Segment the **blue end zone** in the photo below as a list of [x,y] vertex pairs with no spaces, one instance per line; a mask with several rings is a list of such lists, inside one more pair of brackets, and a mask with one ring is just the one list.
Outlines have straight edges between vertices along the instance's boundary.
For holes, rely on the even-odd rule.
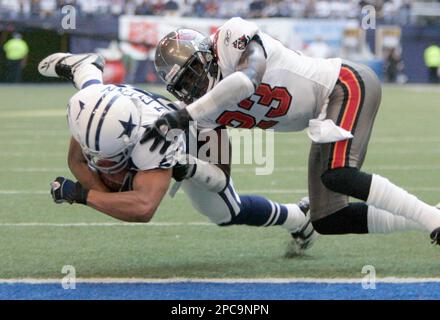
[[46,284],[4,283],[0,284],[0,299],[80,299],[135,299],[158,300],[240,300],[244,299],[253,300],[280,300],[355,299],[440,299],[440,282],[402,283],[376,283],[376,289],[363,289],[360,283],[306,283],[302,282],[292,283],[227,283],[193,282],[179,282],[177,283],[76,283],[76,289],[64,290],[59,283],[55,284]]

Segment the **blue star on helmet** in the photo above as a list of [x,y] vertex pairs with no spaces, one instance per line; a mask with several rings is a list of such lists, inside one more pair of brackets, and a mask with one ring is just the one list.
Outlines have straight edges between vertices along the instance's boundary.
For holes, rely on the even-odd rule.
[[132,115],[130,115],[130,117],[128,121],[124,121],[120,120],[119,121],[122,126],[124,130],[123,131],[118,138],[120,138],[124,135],[126,135],[129,137],[131,137],[131,134],[133,130],[136,126],[136,124],[133,124],[132,117]]

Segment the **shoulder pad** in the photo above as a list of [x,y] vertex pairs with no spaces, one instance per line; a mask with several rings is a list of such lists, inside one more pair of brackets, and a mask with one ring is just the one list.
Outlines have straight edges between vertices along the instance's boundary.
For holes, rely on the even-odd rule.
[[238,18],[232,18],[219,28],[215,34],[213,40],[213,48],[223,75],[226,76],[234,72],[241,56],[249,43],[259,31],[258,26],[254,23]]

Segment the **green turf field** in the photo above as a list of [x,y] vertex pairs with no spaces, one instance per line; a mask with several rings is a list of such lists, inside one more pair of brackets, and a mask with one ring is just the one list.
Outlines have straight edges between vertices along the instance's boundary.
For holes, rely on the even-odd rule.
[[[63,265],[74,265],[78,277],[135,277],[158,278],[182,277],[205,278],[231,278],[362,277],[361,269],[365,265],[375,266],[378,277],[440,277],[440,248],[431,245],[426,234],[419,232],[391,235],[339,236],[321,236],[306,256],[294,259],[282,258],[289,235],[280,228],[259,229],[248,227],[220,227],[205,224],[208,220],[193,210],[182,192],[173,199],[167,197],[153,219],[154,224],[122,225],[108,224],[119,222],[93,210],[79,205],[54,205],[49,194],[49,182],[58,175],[70,176],[66,163],[67,144],[69,138],[64,109],[68,98],[75,90],[70,86],[0,86],[0,278],[60,278]],[[364,169],[384,175],[431,204],[440,203],[440,103],[440,88],[426,87],[385,87],[382,106],[378,115]],[[276,135],[276,170],[271,176],[255,176],[251,166],[235,166],[232,171],[236,187],[240,193],[257,192],[279,202],[292,202],[302,197],[307,188],[306,167],[309,143],[306,133]]]

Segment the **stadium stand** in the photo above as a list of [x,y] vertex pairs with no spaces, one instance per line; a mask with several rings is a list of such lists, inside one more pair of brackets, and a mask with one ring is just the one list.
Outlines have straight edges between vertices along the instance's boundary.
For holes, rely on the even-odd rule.
[[29,17],[39,17],[43,18],[57,15],[60,8],[66,5],[75,6],[81,16],[111,15],[118,16],[123,14],[140,15],[167,15],[227,18],[238,15],[243,17],[260,18],[264,17],[327,18],[352,18],[361,17],[363,6],[370,5],[375,7],[378,19],[387,23],[407,24],[416,21],[417,17],[435,16],[440,14],[440,3],[436,1],[421,2],[408,0],[314,0],[244,0],[240,1],[226,0],[98,0],[0,0],[0,13],[4,18]]

